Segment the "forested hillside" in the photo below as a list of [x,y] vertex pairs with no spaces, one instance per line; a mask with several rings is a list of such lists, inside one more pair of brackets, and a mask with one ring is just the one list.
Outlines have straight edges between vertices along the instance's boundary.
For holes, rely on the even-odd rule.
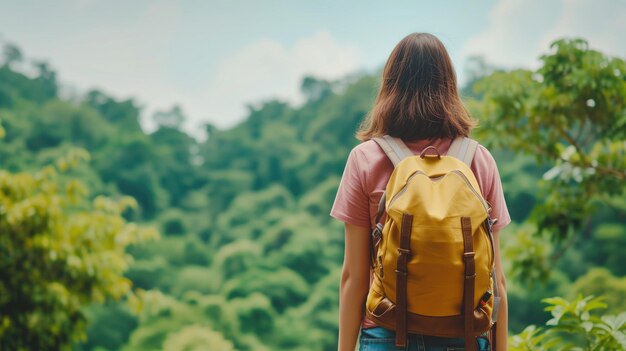
[[[349,150],[358,143],[353,133],[373,103],[379,77],[375,75],[352,76],[333,82],[307,77],[301,84],[308,101],[298,109],[278,100],[250,108],[245,122],[225,131],[206,124],[207,140],[198,141],[181,131],[185,111],[177,107],[154,114],[159,129],[147,135],[139,124],[140,109],[133,100],[120,100],[101,91],[88,91],[78,97],[63,97],[60,80],[49,65],[37,64],[35,74],[26,75],[20,67],[27,65],[16,47],[8,47],[0,71],[0,166],[4,177],[21,172],[32,173],[52,164],[63,169],[53,181],[64,184],[76,178],[83,184],[85,200],[131,196],[138,204],[115,211],[114,218],[158,229],[161,238],[146,234],[121,248],[132,256],[124,273],[136,292],[106,293],[98,300],[89,289],[84,299],[85,339],[78,334],[68,341],[77,350],[183,350],[187,347],[207,350],[336,350],[339,275],[343,256],[343,226],[328,216]],[[619,314],[626,305],[626,270],[622,260],[626,247],[625,159],[626,117],[626,69],[623,60],[607,58],[579,43],[562,42],[544,60],[543,70],[507,72],[484,68],[464,90],[467,101],[480,125],[473,136],[490,148],[499,166],[508,205],[514,222],[502,232],[509,291],[510,331],[517,334],[530,324],[543,325],[551,317],[541,300],[551,296],[604,295],[609,308],[600,314]],[[0,340],[19,329],[5,318],[7,300],[0,300]],[[77,148],[87,151],[90,158],[65,169],[58,163]],[[8,276],[31,276],[31,265],[9,272],[3,264],[1,292],[7,293]],[[517,343],[535,342],[528,328]],[[557,334],[564,340],[579,342],[580,336]],[[0,181],[0,192],[9,193],[9,181]],[[1,252],[9,258],[13,246],[6,245]],[[67,206],[67,211],[80,211],[81,205]]]

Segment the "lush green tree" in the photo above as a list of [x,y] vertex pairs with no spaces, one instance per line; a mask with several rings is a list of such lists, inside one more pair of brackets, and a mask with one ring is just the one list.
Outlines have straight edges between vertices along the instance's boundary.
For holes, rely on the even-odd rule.
[[201,336],[197,334],[210,334],[210,340],[233,345],[236,350],[270,350],[252,333],[259,332],[264,333],[272,329],[274,313],[266,297],[257,293],[247,298],[235,299],[229,303],[222,297],[218,295],[202,295],[196,292],[189,292],[179,301],[158,291],[143,291],[133,296],[130,304],[139,316],[140,326],[133,331],[125,350],[161,349],[174,345],[174,338],[177,344],[184,341],[182,337],[176,335],[186,329],[201,325],[205,329],[211,329],[212,333],[189,333],[190,341],[197,340],[198,344],[209,340],[209,335]]
[[[276,330],[284,331],[275,336],[274,344],[280,349],[287,350],[322,350],[327,351],[336,350],[337,346],[338,326],[338,311],[339,297],[338,293],[341,269],[337,267],[315,285],[305,302],[286,311],[277,321]],[[308,321],[305,323],[298,322],[303,320]]]
[[148,291],[138,291],[129,302],[131,309],[138,315],[140,326],[133,331],[124,350],[155,350],[163,348],[163,344],[169,333],[180,330],[187,325],[201,324],[202,311],[195,306],[183,303],[170,296],[164,294],[157,290],[152,290]]
[[340,178],[336,177],[329,177],[318,185],[317,187],[311,189],[299,199],[299,204],[303,211],[322,220],[330,220],[331,218],[329,215],[336,191],[340,182]]
[[140,109],[133,100],[117,100],[98,90],[91,90],[85,95],[84,100],[85,103],[98,111],[105,120],[117,126],[117,131],[121,133],[141,133],[141,127],[139,123],[140,113]]
[[214,331],[209,328],[196,325],[185,327],[178,332],[169,334],[165,340],[163,346],[163,351],[235,351],[234,347],[232,343],[224,338],[220,333]]
[[332,95],[332,91],[333,83],[325,80],[321,80],[311,76],[307,76],[303,78],[301,85],[301,91],[309,101],[316,101],[327,97]]
[[[250,270],[240,277],[227,281],[222,288],[224,296],[229,299],[240,297],[246,297],[256,293],[260,293],[269,298],[273,308],[280,313],[291,307],[299,305],[306,300],[310,290],[310,286],[302,276],[287,268],[280,268],[270,271],[254,270]],[[208,280],[209,276],[204,276],[204,279]]]
[[261,258],[261,248],[252,241],[244,240],[240,240],[233,243],[229,244],[223,246],[216,256],[215,261],[216,266],[220,269],[222,276],[228,279],[241,275],[247,271],[257,266]]
[[164,111],[158,111],[154,113],[153,118],[154,120],[159,126],[169,128],[178,129],[182,126],[186,119],[185,115],[181,107],[175,104],[170,110]]
[[12,99],[17,99],[21,98],[25,99],[29,102],[37,104],[42,104],[57,97],[57,88],[56,74],[46,63],[38,63],[36,68],[38,75],[32,78],[13,70],[7,65],[0,66],[0,85],[5,94],[9,95]]
[[108,350],[120,350],[126,343],[131,333],[138,325],[138,319],[129,309],[123,301],[109,301],[104,304],[94,304],[85,309],[85,314],[87,321],[87,340],[79,346],[81,350],[91,350],[99,348],[104,348]]
[[[555,245],[551,258],[560,258],[576,238],[589,236],[589,222],[599,202],[609,206],[612,198],[622,196],[626,187],[626,145],[623,141],[626,137],[626,65],[623,59],[609,57],[589,48],[588,43],[581,39],[560,40],[552,44],[549,53],[541,57],[542,65],[537,71],[517,70],[508,72],[498,71],[477,84],[477,89],[484,97],[481,107],[484,136],[491,144],[535,156],[539,163],[552,168],[543,175],[544,182],[540,188],[543,195],[532,214],[537,233],[547,235]],[[535,264],[527,267],[548,270],[553,261],[537,255]],[[523,271],[521,277],[533,276],[531,272]]]
[[[158,288],[168,292],[174,282],[175,276],[175,271],[168,262],[167,257],[159,256],[155,256],[149,259],[137,259],[136,257],[133,264],[125,274],[133,283],[135,287],[148,290]],[[151,249],[150,252],[155,252],[152,248],[156,245],[150,245]],[[156,247],[160,247],[168,244],[163,244]],[[167,239],[162,239],[167,242]]]
[[249,239],[257,239],[265,231],[275,218],[286,215],[291,212],[287,210],[294,206],[294,200],[292,194],[282,186],[278,185],[274,185],[261,191],[251,192],[243,192],[238,195],[227,208],[220,213],[216,221],[216,229],[220,235],[213,243],[218,245],[236,240]]
[[113,131],[110,125],[105,121],[101,117],[95,110],[87,106],[75,106],[74,104],[58,100],[52,100],[44,105],[41,109],[38,117],[35,121],[29,136],[26,141],[27,146],[32,150],[36,152],[46,148],[50,148],[55,147],[63,143],[70,143],[74,146],[81,147],[91,151],[100,146],[109,138]]
[[56,167],[49,166],[36,173],[10,173],[0,170],[0,319],[0,348],[9,350],[56,349],[71,349],[72,344],[85,338],[85,316],[81,308],[93,302],[103,302],[109,298],[120,299],[130,292],[131,282],[122,275],[132,260],[125,252],[126,246],[156,237],[156,232],[125,221],[120,214],[126,207],[136,205],[129,197],[116,200],[100,197],[90,202],[87,190],[79,181],[63,179],[59,174],[87,157],[87,153],[78,151],[58,161]]
[[193,138],[176,128],[162,125],[159,129],[150,135],[151,142],[154,146],[156,157],[160,160],[153,165],[158,176],[160,185],[170,193],[170,204],[177,207],[181,205],[181,201],[188,194],[191,189],[195,189],[204,185],[207,181],[200,177],[199,170],[196,164],[195,157],[193,151],[198,149],[198,145]]
[[16,63],[20,63],[24,60],[24,56],[21,51],[19,47],[14,44],[8,43],[3,46],[3,52],[4,64],[10,67]]
[[271,332],[274,328],[275,312],[272,307],[269,299],[264,295],[260,293],[254,293],[244,298],[235,298],[230,301],[238,316],[241,327],[241,331],[245,333],[251,332],[261,336]]
[[34,79],[37,84],[40,88],[39,94],[35,96],[38,100],[39,103],[43,103],[45,101],[53,98],[57,96],[58,90],[58,85],[56,72],[47,62],[43,61],[33,61],[32,65],[38,73],[37,77]]
[[157,155],[155,147],[144,134],[136,134],[131,136],[113,140],[94,153],[94,166],[101,176],[102,180],[106,182],[113,182],[122,193],[134,197],[138,203],[143,218],[152,218],[168,204],[168,194],[159,183],[158,175],[156,171]]
[[172,289],[172,294],[177,297],[182,297],[189,292],[196,292],[204,294],[214,294],[219,292],[222,282],[221,278],[214,268],[209,268],[205,266],[200,266],[186,265],[177,273]]

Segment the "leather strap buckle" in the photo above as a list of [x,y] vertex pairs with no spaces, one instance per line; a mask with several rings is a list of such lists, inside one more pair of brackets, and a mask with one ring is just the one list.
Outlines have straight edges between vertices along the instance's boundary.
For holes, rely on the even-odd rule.
[[372,237],[377,238],[382,236],[382,231],[377,227],[375,227],[372,231]]
[[407,271],[401,271],[396,269],[395,272],[398,274],[406,276],[408,273]]
[[399,248],[397,249],[399,254],[408,255],[410,254],[410,250],[401,248]]
[[465,252],[463,255],[464,259],[468,259],[476,257],[475,256],[475,252],[471,251],[473,252]]

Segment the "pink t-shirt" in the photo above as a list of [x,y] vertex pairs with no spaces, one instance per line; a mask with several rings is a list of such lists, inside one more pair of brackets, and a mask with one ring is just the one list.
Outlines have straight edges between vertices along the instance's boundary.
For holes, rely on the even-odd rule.
[[[393,170],[393,166],[391,162],[379,146],[372,139],[356,146],[350,153],[331,212],[331,216],[343,222],[363,227],[373,228],[380,198],[385,190],[389,178]],[[508,212],[496,163],[489,151],[480,144],[474,156],[471,168],[477,180],[483,196],[492,207],[491,218],[498,221],[493,226],[494,230],[498,230],[509,224],[511,220]],[[432,145],[443,155],[448,152],[452,139],[435,139],[405,142],[410,150],[418,154],[426,147]],[[365,319],[363,324],[365,328],[375,326],[371,321]]]

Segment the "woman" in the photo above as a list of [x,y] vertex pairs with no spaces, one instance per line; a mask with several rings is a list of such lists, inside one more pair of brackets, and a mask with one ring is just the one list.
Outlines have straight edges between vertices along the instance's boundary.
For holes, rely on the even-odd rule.
[[[402,139],[413,153],[418,153],[428,146],[435,146],[442,154],[446,153],[453,139],[460,136],[468,136],[475,123],[464,106],[458,94],[456,76],[449,56],[442,42],[432,35],[424,33],[413,33],[401,40],[393,50],[384,68],[380,89],[371,113],[366,118],[356,136],[363,142],[350,152],[331,215],[345,223],[345,252],[340,292],[339,351],[353,351],[360,333],[359,343],[362,350],[394,350],[394,332],[375,325],[364,316],[365,303],[370,283],[370,260],[369,241],[379,201],[394,167],[382,150],[372,139],[386,134]],[[502,298],[498,316],[497,351],[506,350],[507,330],[507,303],[504,277],[499,253],[499,231],[510,222],[496,163],[487,149],[479,145],[472,163],[471,168],[477,179],[483,195],[492,207],[491,217],[499,219],[493,227],[496,271],[498,290]],[[410,335],[408,348],[414,350],[463,350],[463,338],[455,339],[416,335]]]

